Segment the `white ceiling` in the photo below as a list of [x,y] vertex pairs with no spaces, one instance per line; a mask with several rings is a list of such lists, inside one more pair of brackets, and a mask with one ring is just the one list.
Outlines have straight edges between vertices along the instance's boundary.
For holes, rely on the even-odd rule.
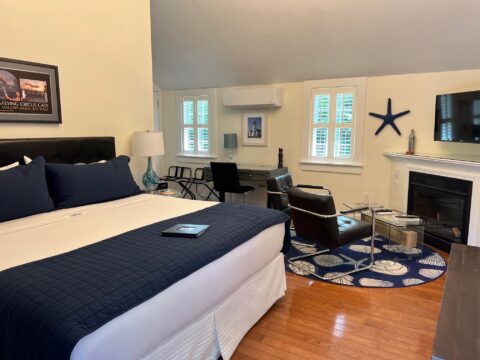
[[480,0],[151,0],[152,35],[154,80],[163,89],[183,89],[276,83],[340,77],[380,75],[480,68]]

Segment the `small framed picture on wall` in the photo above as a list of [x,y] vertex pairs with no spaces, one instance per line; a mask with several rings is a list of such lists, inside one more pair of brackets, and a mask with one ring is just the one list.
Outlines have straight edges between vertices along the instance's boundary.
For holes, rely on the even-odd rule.
[[242,146],[267,146],[268,142],[268,133],[267,112],[244,112],[242,120]]

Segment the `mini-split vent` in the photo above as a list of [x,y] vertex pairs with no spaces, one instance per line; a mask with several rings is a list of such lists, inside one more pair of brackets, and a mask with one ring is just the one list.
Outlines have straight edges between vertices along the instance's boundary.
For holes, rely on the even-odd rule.
[[223,101],[224,106],[243,108],[258,108],[281,107],[283,99],[283,88],[277,87],[261,87],[257,88],[235,88],[227,90],[224,94]]

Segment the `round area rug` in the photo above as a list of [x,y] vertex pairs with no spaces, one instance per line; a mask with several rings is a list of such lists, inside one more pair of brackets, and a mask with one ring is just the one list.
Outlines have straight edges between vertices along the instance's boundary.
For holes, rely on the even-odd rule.
[[[394,260],[395,254],[390,250],[386,250],[388,241],[379,235],[375,241],[375,262],[371,269],[340,277],[333,280],[322,280],[287,262],[287,258],[309,254],[326,249],[319,245],[312,247],[308,246],[309,242],[297,236],[292,236],[292,241],[290,249],[286,255],[285,264],[287,271],[315,280],[350,286],[392,288],[406,287],[423,284],[435,280],[444,274],[447,268],[445,260],[431,248],[424,244],[422,256],[407,260]],[[367,238],[316,256],[298,260],[294,263],[321,276],[332,276],[340,272],[346,272],[354,269],[353,263],[362,266],[368,265],[370,258],[370,239]],[[369,258],[363,262],[363,258]],[[413,248],[412,251],[419,251]]]

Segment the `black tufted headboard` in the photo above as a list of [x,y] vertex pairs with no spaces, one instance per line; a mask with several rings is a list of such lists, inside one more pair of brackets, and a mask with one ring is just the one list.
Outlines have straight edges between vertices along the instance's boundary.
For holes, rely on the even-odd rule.
[[73,137],[71,138],[43,138],[21,139],[0,139],[0,166],[7,165],[22,160],[24,155],[33,158],[40,155],[44,157],[47,162],[64,163],[88,163],[103,160],[108,160],[115,157],[115,141],[114,137]]

